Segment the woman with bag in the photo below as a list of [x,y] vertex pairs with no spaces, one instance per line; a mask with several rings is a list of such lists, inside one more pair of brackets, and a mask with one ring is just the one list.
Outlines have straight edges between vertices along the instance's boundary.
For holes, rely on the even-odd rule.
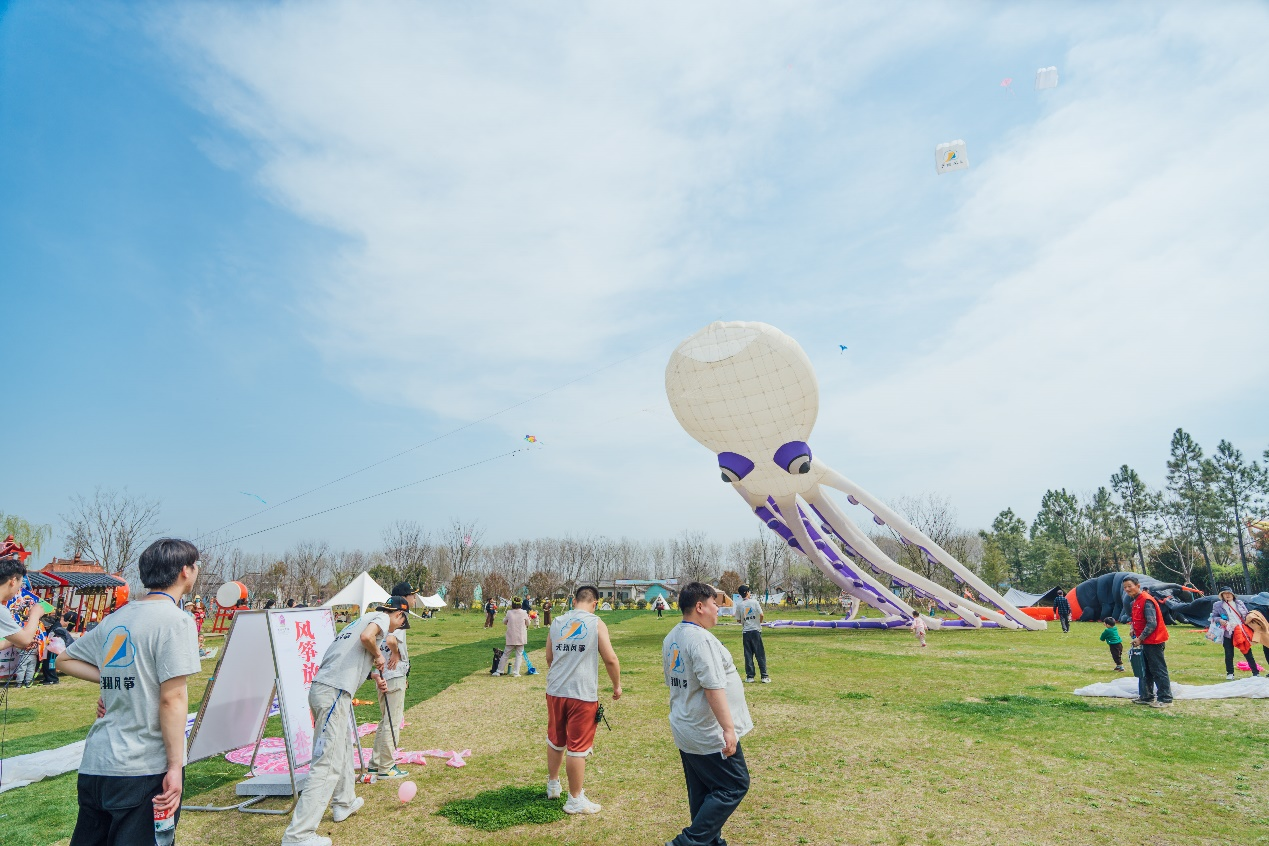
[[1210,626],[1214,628],[1218,623],[1224,631],[1223,641],[1227,680],[1234,680],[1234,652],[1236,648],[1246,659],[1253,676],[1259,676],[1259,669],[1251,652],[1252,647],[1251,632],[1245,623],[1248,610],[1243,602],[1237,599],[1231,587],[1222,587],[1219,593],[1220,599],[1213,604]]

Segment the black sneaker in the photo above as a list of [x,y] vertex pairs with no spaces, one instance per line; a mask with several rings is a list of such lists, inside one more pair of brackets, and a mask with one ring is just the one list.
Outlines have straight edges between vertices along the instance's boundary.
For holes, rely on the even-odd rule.
[[1154,703],[1156,699],[1150,698],[1142,698],[1138,697],[1130,701],[1134,704],[1140,704],[1149,705]]

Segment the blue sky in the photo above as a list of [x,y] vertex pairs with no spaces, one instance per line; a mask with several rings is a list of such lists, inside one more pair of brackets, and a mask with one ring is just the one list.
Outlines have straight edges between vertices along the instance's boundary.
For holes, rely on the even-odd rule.
[[[799,340],[815,364],[823,391],[815,454],[884,498],[932,491],[951,498],[966,525],[984,525],[1006,505],[1030,517],[1046,487],[1091,490],[1125,462],[1159,484],[1171,430],[1183,425],[1211,450],[1222,436],[1257,457],[1269,443],[1262,385],[1269,372],[1263,328],[1269,184],[1262,146],[1269,133],[1269,15],[1262,4],[856,5],[828,3],[651,5],[273,3],[65,5],[17,1],[0,18],[0,278],[8,327],[5,511],[59,526],[70,496],[106,484],[161,499],[165,532],[194,536],[262,509],[241,490],[276,502],[619,361],[617,365],[237,527],[243,533],[522,447],[524,433],[539,435],[541,447],[243,541],[247,550],[279,550],[300,537],[373,548],[384,525],[405,517],[435,528],[453,517],[479,520],[492,540],[565,533],[659,538],[697,527],[724,541],[758,526],[669,413],[661,379],[672,346],[713,319],[768,321]],[[933,146],[959,137],[969,142],[970,171],[935,176]],[[1057,90],[1033,91],[1035,68],[1054,64],[1062,75]]]

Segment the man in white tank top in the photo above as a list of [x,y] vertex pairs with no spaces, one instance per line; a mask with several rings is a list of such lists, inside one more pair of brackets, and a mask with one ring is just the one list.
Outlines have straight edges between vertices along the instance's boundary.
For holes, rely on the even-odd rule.
[[621,697],[620,669],[617,657],[612,648],[607,627],[594,613],[599,597],[597,588],[582,585],[574,594],[574,609],[556,618],[551,624],[546,646],[548,672],[546,694],[548,709],[548,767],[547,798],[559,798],[562,793],[558,774],[565,761],[569,792],[563,811],[570,814],[591,814],[600,812],[602,806],[587,799],[583,790],[585,759],[591,751],[596,728],[598,703],[598,662],[602,659],[612,683],[614,701]]

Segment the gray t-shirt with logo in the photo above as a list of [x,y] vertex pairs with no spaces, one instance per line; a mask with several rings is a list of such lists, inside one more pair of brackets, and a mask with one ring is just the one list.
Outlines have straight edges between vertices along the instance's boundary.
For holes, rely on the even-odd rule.
[[[21,631],[22,627],[13,614],[6,606],[0,605],[0,638],[6,638],[10,635]],[[2,648],[12,645],[11,643],[6,643]]]
[[137,776],[165,774],[169,767],[159,719],[160,685],[174,678],[196,674],[201,670],[194,620],[166,598],[129,602],[69,646],[64,654],[100,668],[100,691],[107,713],[90,727],[79,772],[88,775],[111,776]]
[[371,612],[346,626],[335,638],[324,654],[320,667],[314,681],[352,694],[366,681],[373,666],[373,657],[361,646],[360,637],[370,623],[378,624],[379,632],[376,638],[378,648],[382,647],[390,625],[389,614],[381,612]]
[[752,596],[741,601],[737,606],[737,613],[739,614],[743,632],[757,632],[761,630],[762,607],[758,600]]
[[385,660],[385,668],[382,674],[385,680],[407,677],[409,672],[409,660],[406,639],[406,629],[399,629],[389,635],[398,641],[398,650],[400,659],[395,669],[387,669],[386,662],[392,658],[392,652],[385,637],[381,646],[381,651]]
[[737,736],[742,737],[752,730],[753,724],[745,701],[743,685],[730,653],[714,635],[699,625],[683,622],[673,627],[663,642],[663,668],[666,684],[670,691],[670,710],[669,719],[676,746],[685,753],[703,755],[720,753],[724,747],[722,728],[709,705],[705,690],[724,690]]
[[598,665],[599,661],[598,642],[599,618],[591,613],[575,609],[554,620],[550,629],[550,644],[552,659],[548,673],[546,691],[548,695],[590,702],[598,702]]

